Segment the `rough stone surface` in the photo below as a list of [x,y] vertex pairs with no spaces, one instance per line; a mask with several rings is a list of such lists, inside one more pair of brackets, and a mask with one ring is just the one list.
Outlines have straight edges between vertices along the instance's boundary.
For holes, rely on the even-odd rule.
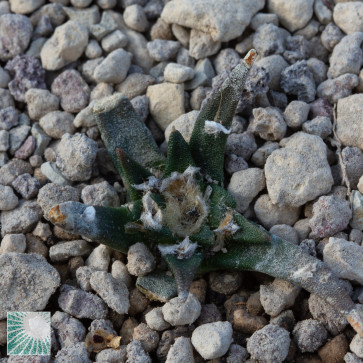
[[194,362],[193,351],[192,345],[190,339],[186,337],[178,337],[177,339],[176,337],[174,344],[171,346],[167,356],[166,363],[187,363]]
[[105,181],[100,183],[89,185],[82,189],[81,197],[83,202],[88,205],[98,206],[102,206],[119,207],[120,205],[120,200],[118,195],[115,189],[108,183]]
[[[359,1],[354,1],[352,2],[348,2],[336,4],[334,8],[333,14],[333,18],[336,25],[340,28],[347,34],[351,34],[355,32],[362,32],[363,30],[362,17],[363,19],[363,4]],[[346,20],[349,19],[349,21]]]
[[8,85],[10,93],[11,93],[15,100],[23,102],[25,101],[25,95],[26,91],[32,88],[46,88],[45,81],[45,72],[41,65],[40,61],[36,58],[31,56],[25,55],[20,55],[22,56],[17,56],[7,63],[5,68],[9,73],[12,78]]
[[199,111],[192,111],[187,113],[180,116],[169,124],[165,130],[165,138],[168,143],[169,139],[171,133],[173,129],[173,127],[181,133],[183,137],[186,142],[189,142],[197,118],[199,114]]
[[53,82],[51,88],[53,94],[59,97],[60,101],[60,104],[64,111],[72,113],[76,113],[80,111],[85,108],[88,104],[90,90],[87,84],[76,70],[66,70],[59,75]]
[[31,231],[35,226],[42,216],[42,212],[40,206],[33,200],[29,201],[21,200],[19,204],[15,209],[8,211],[2,211],[1,216],[2,234],[4,235],[8,233],[26,233]]
[[57,139],[61,139],[65,133],[74,134],[75,130],[76,130],[73,124],[74,119],[73,115],[67,112],[58,111],[54,111],[48,113],[40,119],[39,123],[42,128],[48,136]]
[[29,116],[32,120],[38,120],[45,115],[50,112],[58,110],[59,106],[59,101],[58,97],[54,95],[47,90],[33,88],[28,90],[25,94],[25,102],[26,100]]
[[23,53],[27,48],[31,38],[33,30],[33,27],[29,19],[25,16],[17,14],[0,14],[0,60],[4,62],[14,57]]
[[251,2],[245,0],[241,1],[235,0],[228,2],[228,6],[223,0],[204,1],[200,0],[195,1],[191,0],[175,1],[175,0],[167,3],[163,10],[161,17],[168,23],[175,23],[185,27],[199,30],[210,34],[214,41],[228,41],[237,37],[241,34],[251,21],[252,16],[264,7],[264,1],[260,0]]
[[317,136],[300,132],[295,134],[289,139],[284,148],[276,150],[268,157],[265,167],[266,184],[272,203],[297,207],[302,205],[315,198],[330,191],[333,181],[330,168],[326,156],[326,146],[322,140]]
[[287,2],[283,0],[268,0],[267,3],[269,12],[277,14],[279,20],[281,24],[285,27],[291,32],[293,32],[304,27],[308,23],[311,18],[313,14],[313,8],[314,0],[297,0],[293,2]]
[[201,306],[199,300],[191,293],[189,293],[187,300],[183,300],[176,297],[172,299],[168,302],[162,307],[162,312],[165,320],[173,326],[178,326],[182,325],[191,324],[198,318],[201,312]]
[[355,146],[363,150],[363,120],[360,116],[362,112],[363,108],[363,94],[356,94],[339,100],[337,106],[337,125],[336,129],[337,135],[343,144],[347,146]]
[[131,64],[131,54],[123,49],[117,49],[113,51],[95,68],[93,76],[97,82],[116,83],[122,82],[126,77]]
[[349,202],[333,195],[329,196],[322,196],[313,204],[313,215],[309,222],[310,228],[311,226],[313,236],[323,238],[327,236],[331,236],[343,230],[347,227],[352,216],[352,213]]
[[272,316],[276,316],[277,315],[284,310],[294,305],[295,300],[301,289],[298,287],[296,287],[290,283],[279,279],[275,279],[272,284],[268,285],[260,285],[260,300],[263,307],[266,313]]
[[142,346],[141,342],[137,340],[132,340],[127,346],[127,359],[126,363],[152,363],[152,361],[148,354],[145,351]]
[[51,260],[55,262],[60,261],[66,261],[72,257],[79,256],[84,256],[90,253],[92,249],[90,245],[84,240],[76,240],[72,241],[66,241],[60,242],[55,245],[50,247],[49,252],[49,256]]
[[145,244],[141,243],[135,243],[129,248],[127,257],[128,259],[127,268],[130,274],[136,276],[142,276],[146,275],[150,272],[155,268],[155,258]]
[[278,224],[282,224],[293,225],[299,219],[300,209],[299,207],[293,207],[288,205],[282,206],[276,205],[278,204],[273,204],[268,194],[264,194],[259,197],[256,201],[254,207],[254,211],[256,216],[265,228],[269,229],[273,226]]
[[6,318],[7,311],[42,311],[45,307],[50,297],[55,291],[60,284],[60,276],[56,269],[49,264],[44,257],[37,254],[27,254],[13,252],[0,255],[0,274],[2,285],[2,292],[0,296],[0,319]]
[[342,38],[338,44],[334,47],[333,51],[329,60],[330,66],[328,72],[328,78],[336,78],[346,73],[349,73],[358,75],[362,64],[363,58],[363,52],[361,46],[363,39],[363,32],[357,32],[346,36]]
[[241,214],[247,209],[252,201],[258,194],[261,191],[265,188],[266,184],[263,170],[258,168],[250,168],[248,169],[239,171],[233,174],[227,189],[234,197],[236,201],[237,205],[237,209]]
[[352,352],[356,354],[359,358],[363,358],[363,340],[357,333],[352,340],[349,346]]
[[327,265],[338,277],[354,281],[356,281],[361,284],[363,283],[363,275],[362,271],[360,267],[363,261],[363,248],[355,243],[339,238],[329,237],[329,243],[325,247],[323,253],[324,261]]
[[255,359],[263,363],[276,363],[283,362],[288,354],[290,343],[289,333],[284,329],[276,325],[270,324],[255,332],[249,339],[247,343],[247,349],[253,359]]
[[130,306],[129,300],[129,296],[128,291],[126,285],[122,282],[116,279],[110,274],[104,271],[97,271],[92,274],[90,280],[91,287],[98,293],[108,306],[120,314],[126,314]]
[[13,189],[9,186],[5,186],[0,184],[0,210],[2,211],[11,210],[15,208],[18,204],[18,197],[14,194]]
[[95,160],[97,151],[97,143],[84,135],[79,133],[72,135],[67,133],[62,136],[61,141],[57,149],[56,165],[67,180],[76,181],[82,181],[87,180],[91,177],[92,171],[92,166]]
[[214,322],[198,326],[193,332],[191,339],[193,346],[204,359],[214,359],[222,357],[228,350],[232,342],[232,325],[228,322]]
[[162,130],[164,131],[170,123],[185,113],[184,102],[184,89],[183,85],[170,83],[161,83],[163,84],[153,85],[148,87],[146,95],[148,97],[150,104],[150,112],[155,121]]
[[314,352],[327,341],[327,332],[322,323],[312,319],[306,319],[308,320],[299,321],[295,327],[293,331],[293,336],[296,343],[301,352]]
[[40,188],[40,184],[38,180],[34,177],[27,173],[26,173],[17,177],[12,183],[12,185],[17,192],[25,199],[30,199],[36,197]]
[[280,111],[277,108],[268,107],[264,108],[253,108],[253,117],[249,125],[248,129],[258,135],[263,139],[268,141],[272,141],[281,140],[284,136],[286,132],[287,127],[282,115]]
[[85,318],[94,320],[95,319],[102,319],[106,318],[108,310],[106,305],[101,298],[91,293],[84,292],[84,291],[76,288],[69,285],[62,285],[60,290],[60,294],[58,300],[58,304],[61,309],[65,312],[79,319]]
[[169,63],[166,67],[164,71],[164,75],[165,81],[175,83],[182,83],[186,81],[191,80],[194,76],[195,73],[193,69],[177,63]]
[[332,132],[333,126],[329,117],[323,116],[317,116],[317,117],[311,120],[304,123],[302,129],[304,132],[321,137],[322,139],[326,139]]
[[50,39],[48,39],[42,48],[40,53],[43,68],[47,70],[57,70],[74,61],[81,57],[88,43],[88,32],[86,27],[76,21],[70,20],[62,25],[58,26]]
[[1,242],[0,251],[2,254],[10,252],[15,252],[24,253],[26,249],[26,238],[24,234],[7,234],[2,240]]
[[281,82],[280,80],[281,87],[285,92],[289,94],[296,95],[299,101],[310,102],[314,101],[316,92],[315,81],[312,72],[309,70],[307,62],[305,60],[301,60],[284,69],[281,74]]
[[88,266],[91,267],[97,270],[106,271],[108,270],[108,268],[111,258],[110,254],[111,254],[110,250],[106,245],[100,244],[99,246],[94,249],[87,259],[85,263],[87,267]]
[[88,358],[88,352],[86,349],[85,344],[84,342],[80,342],[78,343],[74,343],[71,345],[67,345],[57,352],[57,355],[55,356],[54,363],[64,363],[68,362],[81,363],[89,363],[93,362]]
[[158,331],[162,331],[168,329],[170,326],[170,324],[164,320],[161,307],[156,307],[150,311],[146,314],[145,315],[145,319],[148,326],[152,329]]
[[336,309],[317,296],[318,295],[311,294],[308,301],[309,309],[314,319],[320,321],[329,332],[334,336],[342,332],[348,323],[345,317],[339,313]]

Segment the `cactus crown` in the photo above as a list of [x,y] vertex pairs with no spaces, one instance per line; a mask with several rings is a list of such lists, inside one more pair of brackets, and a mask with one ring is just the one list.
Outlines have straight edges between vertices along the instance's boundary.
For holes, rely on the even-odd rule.
[[49,214],[50,221],[66,229],[125,253],[133,243],[143,242],[155,253],[160,253],[174,275],[174,279],[159,270],[137,279],[137,287],[150,297],[163,301],[167,300],[177,293],[180,298],[186,299],[195,272],[205,272],[222,269],[245,269],[263,272],[299,285],[327,300],[346,316],[354,328],[363,336],[363,314],[350,298],[343,283],[319,260],[306,254],[302,249],[269,233],[261,227],[249,221],[235,210],[236,204],[233,198],[223,187],[223,173],[224,151],[229,129],[249,71],[257,53],[252,49],[243,60],[234,68],[220,88],[213,93],[198,115],[189,144],[185,141],[180,132],[174,129],[170,135],[166,160],[160,152],[148,129],[139,120],[127,97],[117,94],[101,100],[94,106],[94,114],[104,142],[121,176],[128,193],[128,203],[119,208],[87,206],[76,202],[67,202],[53,207]]

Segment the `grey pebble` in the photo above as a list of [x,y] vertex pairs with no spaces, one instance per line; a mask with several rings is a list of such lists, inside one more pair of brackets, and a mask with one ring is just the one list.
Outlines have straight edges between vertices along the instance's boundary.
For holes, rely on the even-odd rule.
[[294,340],[301,352],[314,352],[326,342],[328,334],[322,323],[319,322],[313,319],[306,319],[308,320],[299,321],[296,325],[292,333],[293,333]]
[[[128,42],[128,38],[127,37],[124,33],[119,30],[115,30],[115,31],[109,34],[102,39],[101,44],[103,50],[108,53],[119,48],[122,48],[126,46]],[[100,56],[101,54],[97,55]]]
[[319,136],[323,139],[325,139],[332,133],[333,127],[332,123],[329,117],[323,116],[318,116],[313,119],[304,123],[302,126],[302,130],[307,133]]
[[61,309],[65,312],[75,317],[80,319],[84,318],[93,319],[101,319],[106,318],[108,310],[106,305],[101,298],[95,295],[73,287],[69,285],[62,285],[60,290],[60,294],[58,300],[58,304]]
[[23,143],[27,137],[31,127],[26,125],[23,125],[13,128],[9,131],[9,151],[11,155],[14,155],[15,153],[20,147]]
[[14,209],[18,204],[18,197],[14,194],[13,189],[9,186],[5,186],[0,184],[0,210],[5,211]]
[[50,259],[54,262],[65,261],[69,260],[71,257],[88,255],[91,252],[92,248],[86,241],[82,240],[75,240],[73,241],[65,241],[59,242],[53,246],[50,247],[49,251],[49,255]]
[[19,121],[19,113],[14,107],[10,106],[0,110],[0,130],[9,130],[13,127],[18,125]]
[[3,254],[10,252],[15,252],[24,253],[26,249],[27,245],[26,244],[26,238],[24,234],[9,234],[5,235],[1,242],[0,252]]
[[127,258],[128,259],[127,268],[130,274],[136,276],[143,276],[147,274],[152,271],[155,267],[155,258],[145,244],[141,243],[135,243],[129,248]]
[[28,90],[25,94],[25,100],[27,104],[29,116],[32,120],[38,120],[49,112],[58,110],[59,106],[59,101],[58,97],[54,95],[47,90],[33,88]]
[[25,173],[20,175],[12,182],[12,185],[17,192],[25,199],[31,199],[37,196],[38,192],[40,188],[40,184],[38,180],[30,175],[29,173]]
[[309,105],[306,102],[302,101],[293,101],[288,104],[288,105],[285,110],[283,115],[288,127],[295,128],[299,128],[307,119],[310,109]]
[[176,41],[173,41],[158,39],[152,41],[147,43],[147,49],[151,58],[158,62],[167,61],[175,56],[178,51],[180,47],[180,43]]
[[0,255],[0,276],[2,283],[2,292],[0,296],[0,319],[5,319],[7,315],[7,311],[42,311],[47,304],[49,299],[60,284],[60,276],[56,269],[47,262],[46,259],[38,254],[27,254],[12,252]]
[[105,181],[100,183],[89,185],[82,189],[81,196],[82,201],[88,205],[99,206],[120,207],[120,200],[118,195],[115,189],[108,183]]
[[55,356],[54,363],[70,363],[68,362],[77,363],[92,363],[92,361],[88,358],[88,354],[89,354],[86,349],[85,344],[84,342],[80,342],[78,343],[74,343],[71,345],[67,345],[57,352],[57,355]]

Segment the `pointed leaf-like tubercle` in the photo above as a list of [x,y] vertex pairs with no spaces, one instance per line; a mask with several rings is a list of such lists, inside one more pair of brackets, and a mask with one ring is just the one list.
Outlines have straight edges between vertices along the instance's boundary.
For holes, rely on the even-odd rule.
[[262,272],[274,277],[288,281],[297,286],[299,286],[323,299],[344,315],[358,333],[363,335],[363,312],[361,308],[352,301],[343,281],[339,280],[336,276],[323,262],[316,258],[305,253],[301,248],[272,234],[271,244],[242,244],[238,242],[232,242],[227,247],[227,253],[219,252],[209,258],[204,260],[200,267],[199,272],[203,273],[216,270],[225,269],[251,270]]
[[196,166],[190,152],[188,145],[179,131],[173,130],[170,136],[168,144],[167,157],[165,169],[163,178],[170,176],[172,172],[176,171],[177,172],[182,173],[190,166]]
[[164,302],[168,301],[177,295],[177,288],[176,283],[174,278],[165,271],[156,270],[145,276],[139,276],[136,281],[136,286],[138,290],[145,294],[147,298],[151,300]]
[[[242,62],[235,67],[230,74],[228,79],[224,82],[220,90],[215,92],[200,112],[195,124],[189,144],[192,156],[197,166],[201,168],[201,171],[220,183],[223,183],[223,174],[224,152],[228,134],[226,130],[230,128],[234,114],[250,69],[256,56],[256,50],[251,50],[242,61]],[[214,129],[210,130],[206,129],[206,121],[212,121],[216,123]]]
[[106,245],[116,250],[127,253],[129,247],[133,244],[140,241],[142,237],[140,234],[126,234],[124,228],[126,223],[133,221],[133,216],[129,209],[125,206],[117,208],[105,207],[97,207],[85,205],[77,202],[66,202],[55,206],[50,210],[49,215],[51,222],[73,233],[82,235],[95,241]]
[[156,143],[147,127],[141,122],[127,97],[120,92],[111,96],[100,99],[95,104],[93,110],[98,126],[100,130],[102,139],[116,166],[121,175],[123,171],[116,154],[116,148],[122,149],[134,160],[146,168],[162,170],[165,164],[165,159],[159,150]]
[[134,160],[123,150],[119,148],[116,148],[116,154],[122,170],[121,174],[123,182],[132,200],[136,200],[142,198],[142,191],[134,189],[133,185],[141,184],[147,181],[148,176],[149,177],[153,175],[149,171]]
[[163,255],[164,260],[165,260],[174,276],[176,283],[178,291],[178,297],[184,299],[188,297],[189,292],[192,281],[193,281],[195,272],[201,263],[204,257],[203,253],[194,253],[191,257],[184,259],[178,259],[175,255],[171,254]]
[[209,205],[210,209],[209,216],[209,225],[214,229],[218,228],[219,224],[224,218],[228,209],[232,209],[236,208],[236,203],[232,195],[228,191],[221,187],[215,184],[211,184],[212,189],[212,193],[211,193]]
[[237,225],[241,228],[232,235],[231,239],[238,242],[256,244],[270,244],[271,239],[271,235],[259,225],[250,221],[242,215],[238,213],[234,213],[234,219]]

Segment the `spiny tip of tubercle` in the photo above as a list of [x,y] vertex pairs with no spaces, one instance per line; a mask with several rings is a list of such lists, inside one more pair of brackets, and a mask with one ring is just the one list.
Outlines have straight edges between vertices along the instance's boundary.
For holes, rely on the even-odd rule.
[[244,60],[247,64],[250,68],[251,67],[257,56],[257,51],[255,49],[251,49],[244,58]]

